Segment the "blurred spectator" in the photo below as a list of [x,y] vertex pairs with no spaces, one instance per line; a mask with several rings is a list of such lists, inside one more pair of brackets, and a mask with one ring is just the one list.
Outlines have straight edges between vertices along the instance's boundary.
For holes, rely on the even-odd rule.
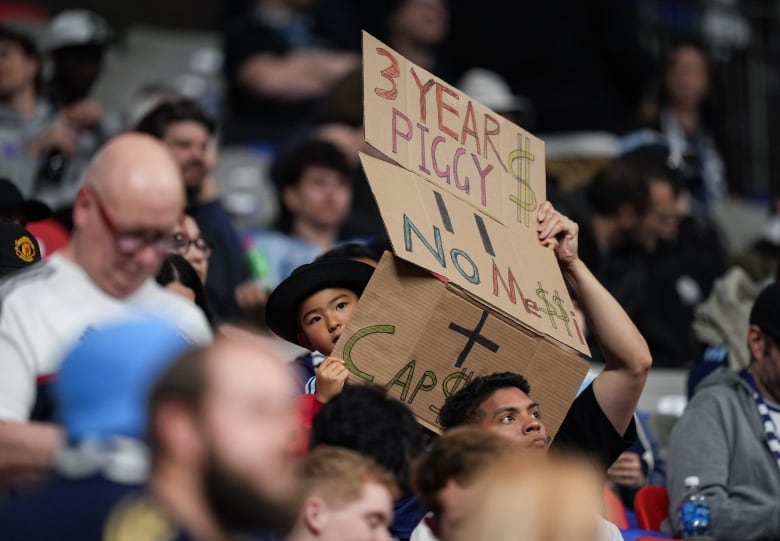
[[43,220],[51,216],[51,211],[48,206],[41,202],[36,200],[25,199],[20,192],[18,187],[9,180],[4,178],[0,178],[0,222],[6,222],[15,223],[22,226],[26,226],[28,222],[31,222]]
[[535,130],[542,134],[575,131],[602,131],[621,133],[634,124],[634,115],[641,98],[649,65],[638,43],[637,18],[632,9],[633,4],[622,0],[607,0],[594,3],[582,0],[559,0],[552,2],[505,2],[501,0],[451,0],[452,25],[449,46],[451,56],[458,61],[457,75],[472,67],[480,67],[496,72],[507,80],[513,94],[525,96],[535,105]]
[[157,272],[165,254],[172,248],[173,231],[183,212],[184,196],[178,169],[165,148],[152,138],[136,134],[118,136],[104,146],[87,170],[85,183],[78,196],[74,210],[74,233],[68,246],[45,262],[15,276],[4,284],[0,317],[0,355],[3,359],[0,383],[0,482],[8,482],[8,476],[40,471],[52,463],[60,432],[52,424],[26,421],[51,419],[47,388],[58,372],[63,351],[81,337],[105,323],[139,312],[152,312],[175,322],[190,341],[201,343],[210,341],[211,333],[203,314],[190,303],[164,290],[151,279]]
[[349,169],[344,155],[330,143],[311,140],[298,145],[277,160],[272,169],[274,180],[280,187],[282,210],[279,223],[279,231],[255,230],[247,233],[245,243],[252,256],[263,263],[255,269],[255,278],[268,290],[272,290],[294,270],[301,265],[310,262],[321,253],[332,248],[339,239],[341,229],[347,218],[352,200],[352,188]]
[[749,367],[737,373],[726,367],[720,368],[702,381],[682,416],[672,430],[668,454],[668,483],[670,512],[672,517],[685,494],[684,480],[690,476],[697,476],[711,511],[709,534],[722,541],[754,541],[780,538],[780,516],[777,497],[780,492],[780,445],[777,428],[780,424],[780,381],[777,376],[780,363],[780,283],[775,283],[763,290],[756,300],[750,313],[747,340],[750,357]]
[[317,99],[322,97],[332,84],[359,66],[359,55],[331,50],[315,32],[311,12],[317,0],[257,0],[248,13],[229,28],[225,41],[225,67],[229,88],[230,107],[225,127],[225,142],[231,142],[260,140],[278,144],[302,125],[310,122]]
[[213,327],[213,318],[207,300],[203,284],[194,268],[185,258],[178,254],[169,254],[164,260],[156,279],[158,284],[192,302],[202,310],[209,324]]
[[398,489],[394,477],[361,455],[344,449],[323,446],[314,450],[305,458],[302,468],[302,479],[304,499],[295,525],[287,541],[328,541],[334,539],[362,541],[389,541],[390,535],[388,529],[392,520],[392,502],[398,495]]
[[653,355],[654,366],[667,367],[691,367],[696,354],[696,348],[691,329],[695,307],[707,297],[715,280],[725,272],[725,254],[716,232],[699,218],[685,214],[677,182],[672,171],[657,168],[652,171],[648,185],[650,204],[640,227],[641,242],[646,253],[644,264],[644,278],[628,297],[624,305],[633,307],[629,312],[647,341]]
[[177,328],[168,322],[155,318],[141,318],[113,324],[87,334],[64,358],[54,389],[57,416],[65,431],[66,439],[59,448],[53,478],[0,510],[4,540],[51,539],[70,541],[102,539],[106,515],[116,501],[145,482],[151,466],[146,445],[143,441],[146,429],[146,404],[153,382],[166,366],[189,345]]
[[350,73],[334,85],[324,99],[320,109],[316,127],[311,132],[311,138],[332,143],[343,153],[349,166],[353,187],[353,204],[343,231],[345,237],[363,237],[375,235],[384,235],[385,231],[379,210],[359,159],[359,151],[372,155],[377,155],[376,151],[364,141],[362,95],[363,91],[362,68]]
[[413,530],[424,516],[426,511],[412,494],[410,484],[411,462],[424,450],[425,438],[423,428],[418,425],[409,409],[401,402],[387,396],[382,387],[347,385],[342,392],[328,401],[313,421],[310,436],[310,448],[315,449],[319,444],[346,448],[370,457],[379,465],[394,474],[401,491],[401,496],[394,504],[394,517],[391,533],[400,540],[409,539]]
[[294,464],[288,452],[296,429],[292,378],[281,360],[272,353],[267,341],[251,340],[218,341],[213,347],[193,351],[176,361],[164,372],[151,393],[149,417],[149,440],[152,452],[152,474],[147,488],[139,493],[128,495],[115,506],[107,522],[105,541],[154,538],[147,529],[150,522],[158,526],[168,539],[227,539],[236,534],[250,534],[279,529],[282,533],[293,524],[297,510],[292,503],[295,489]]
[[[614,295],[619,296],[620,287],[605,281],[609,276],[622,277],[624,265],[631,263],[638,249],[640,223],[649,206],[648,186],[642,171],[633,160],[625,158],[618,158],[609,163],[588,185],[577,188],[565,197],[559,206],[562,212],[577,222],[580,227],[578,251],[583,261]],[[621,266],[620,270],[612,271],[615,265]]]
[[36,178],[39,157],[56,146],[65,147],[69,153],[75,151],[74,135],[59,122],[50,126],[52,114],[50,108],[40,97],[42,59],[33,39],[23,32],[7,26],[0,26],[0,153],[0,175],[12,179],[26,198],[32,196],[36,190]]
[[732,370],[739,371],[749,366],[750,356],[744,337],[747,333],[750,310],[758,295],[767,284],[775,281],[780,267],[780,214],[774,211],[763,228],[759,239],[734,259],[734,264],[723,276],[716,280],[710,294],[705,301],[696,307],[692,328],[701,350],[689,375],[688,384],[688,397],[692,397],[699,382],[709,373],[721,365],[728,365]]
[[94,12],[83,10],[68,10],[62,12],[52,19],[46,28],[42,37],[42,49],[51,65],[51,76],[45,81],[44,95],[52,109],[52,123],[68,134],[69,142],[61,145],[54,144],[43,154],[37,176],[36,194],[50,204],[58,212],[58,218],[70,228],[71,206],[81,183],[84,171],[95,152],[108,138],[119,131],[118,119],[109,115],[98,101],[89,95],[102,72],[104,54],[112,37],[112,31],[106,22]]
[[122,121],[122,125],[125,130],[130,130],[134,129],[138,122],[152,110],[164,102],[171,102],[176,101],[182,98],[181,94],[171,86],[163,82],[152,82],[142,84],[133,91],[123,106],[121,114]]
[[[622,537],[615,526],[599,517],[599,503],[602,499],[601,476],[589,466],[550,459],[549,463],[537,455],[519,452],[505,439],[486,430],[474,427],[461,427],[445,433],[415,465],[413,479],[414,486],[422,501],[431,511],[424,521],[438,540],[455,541],[470,539],[522,539],[526,540],[559,539],[584,539],[619,541]],[[427,529],[421,525],[412,537],[416,541],[430,539]],[[552,534],[561,527],[575,527],[559,537]],[[581,500],[583,490],[590,491],[587,498]]]
[[441,47],[449,32],[449,9],[445,0],[397,0],[391,8],[387,20],[389,45],[406,58],[415,64],[446,80],[452,80],[452,68],[444,61]]
[[573,460],[557,458],[540,464],[525,457],[509,456],[488,465],[482,477],[462,504],[469,505],[469,513],[450,538],[442,541],[467,541],[475,539],[489,539],[493,541],[515,541],[520,531],[523,541],[623,541],[623,537],[615,526],[600,516],[603,489],[601,475],[587,464]]
[[722,159],[710,131],[713,127],[707,99],[710,91],[710,70],[706,54],[700,46],[691,42],[683,42],[673,47],[669,52],[665,61],[658,115],[652,126],[660,131],[667,140],[674,161],[681,166],[683,189],[692,195],[694,204],[693,209],[699,213],[706,213],[712,203],[722,200],[729,192]]
[[254,311],[265,302],[264,292],[252,281],[247,281],[247,269],[239,237],[232,224],[228,215],[217,194],[213,171],[217,158],[214,140],[215,123],[196,102],[188,99],[181,99],[173,102],[164,101],[141,119],[136,127],[137,131],[157,137],[167,146],[180,168],[187,194],[188,211],[194,218],[213,251],[209,261],[210,272],[206,278],[206,288],[217,321],[234,321],[243,317],[243,311]]
[[212,251],[212,246],[201,234],[199,226],[192,216],[185,214],[180,230],[175,233],[174,237],[176,253],[184,257],[192,266],[196,272],[201,282],[205,285],[208,274],[209,262]]
[[35,263],[41,260],[41,256],[39,247],[34,235],[33,235],[20,224],[0,222],[0,278],[4,277],[8,275]]

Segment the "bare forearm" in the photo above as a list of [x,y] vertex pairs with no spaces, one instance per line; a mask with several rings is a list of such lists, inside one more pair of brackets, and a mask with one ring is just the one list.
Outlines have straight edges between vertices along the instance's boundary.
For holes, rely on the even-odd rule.
[[0,485],[7,486],[16,483],[21,479],[25,479],[44,472],[53,466],[56,453],[62,439],[62,430],[54,424],[40,423],[0,422]]
[[564,269],[564,276],[578,299],[593,333],[597,339],[604,355],[605,361],[604,371],[594,381],[594,390],[597,400],[617,431],[623,434],[628,427],[644,386],[652,361],[650,352],[645,340],[624,310],[615,299],[594,276],[580,259]]

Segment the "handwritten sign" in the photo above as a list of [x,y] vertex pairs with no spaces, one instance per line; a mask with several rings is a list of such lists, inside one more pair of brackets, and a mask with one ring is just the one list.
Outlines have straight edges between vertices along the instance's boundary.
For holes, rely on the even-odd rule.
[[533,236],[535,211],[545,198],[544,142],[408,60],[364,31],[363,38],[365,139],[375,148],[408,170],[418,174],[508,227],[518,227],[523,235]]
[[437,186],[424,181],[414,174],[387,162],[361,154],[362,163],[396,254],[400,257],[441,275],[492,306],[527,326],[583,353],[590,353],[554,255],[549,249],[542,247],[536,238],[517,234],[516,230],[504,226]]
[[345,360],[353,382],[382,384],[391,395],[406,403],[421,423],[433,431],[441,432],[438,415],[445,400],[475,377],[496,372],[510,371],[524,375],[531,384],[531,394],[541,405],[548,433],[553,436],[564,417],[588,368],[587,363],[509,320],[452,286],[434,278],[426,271],[386,253],[382,259],[333,353]]

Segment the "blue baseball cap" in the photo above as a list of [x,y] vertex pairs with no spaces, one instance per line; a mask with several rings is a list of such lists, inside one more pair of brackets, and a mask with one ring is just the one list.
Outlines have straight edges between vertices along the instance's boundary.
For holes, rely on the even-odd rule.
[[70,443],[78,443],[86,438],[104,439],[113,436],[141,438],[145,435],[147,416],[147,398],[153,384],[164,368],[192,345],[172,323],[152,316],[135,318],[88,331],[63,360],[53,390],[58,421],[65,428]]

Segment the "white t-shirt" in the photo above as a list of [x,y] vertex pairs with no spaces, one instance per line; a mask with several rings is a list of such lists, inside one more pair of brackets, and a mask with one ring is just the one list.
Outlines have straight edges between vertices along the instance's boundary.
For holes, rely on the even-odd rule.
[[36,383],[55,375],[65,354],[84,334],[101,326],[133,315],[152,314],[169,320],[179,327],[184,335],[195,344],[206,344],[212,340],[212,334],[204,315],[195,305],[161,287],[150,279],[131,295],[121,299],[109,296],[94,284],[83,269],[57,254],[47,260],[0,283],[0,420],[28,421],[36,398]]

